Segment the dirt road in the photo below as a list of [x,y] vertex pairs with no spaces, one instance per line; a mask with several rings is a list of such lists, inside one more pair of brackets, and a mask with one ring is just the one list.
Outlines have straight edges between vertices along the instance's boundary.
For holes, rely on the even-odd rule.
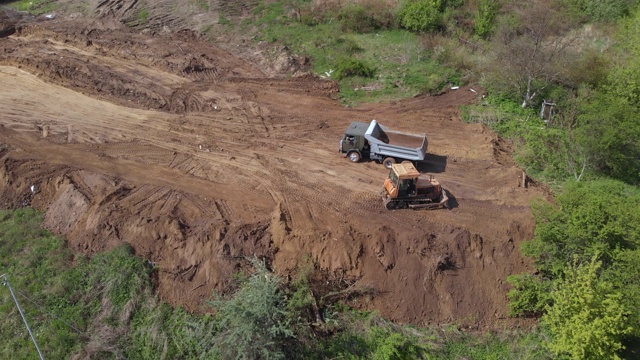
[[[302,260],[313,259],[333,290],[362,287],[375,290],[376,294],[352,299],[353,305],[376,310],[394,320],[417,324],[453,322],[491,328],[506,320],[506,276],[530,269],[518,246],[533,235],[534,223],[530,208],[531,199],[546,195],[539,187],[518,187],[521,171],[510,158],[504,143],[483,126],[462,123],[457,106],[479,100],[471,88],[460,88],[436,97],[424,97],[347,109],[336,100],[337,85],[308,75],[290,78],[269,78],[258,68],[186,31],[163,35],[102,26],[96,21],[59,19],[25,25],[0,41],[0,207],[31,206],[46,211],[46,227],[66,237],[73,248],[91,254],[127,242],[159,268],[158,292],[168,302],[199,311],[214,289],[224,291],[237,271],[254,255],[266,258],[275,272],[290,276]],[[449,193],[451,209],[435,211],[385,210],[378,195],[388,171],[374,162],[353,164],[338,154],[338,141],[349,122],[375,119],[390,128],[428,135],[431,153],[421,170],[435,175]]]

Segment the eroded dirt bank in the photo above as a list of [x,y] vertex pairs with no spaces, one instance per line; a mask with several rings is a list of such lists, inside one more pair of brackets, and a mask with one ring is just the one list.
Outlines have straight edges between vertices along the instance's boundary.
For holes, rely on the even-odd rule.
[[[506,317],[506,276],[527,270],[529,265],[519,252],[519,244],[533,235],[534,223],[530,208],[531,199],[546,195],[539,187],[519,188],[520,170],[509,157],[501,140],[482,126],[465,124],[459,119],[458,106],[479,100],[468,87],[435,96],[347,109],[335,100],[337,85],[308,75],[289,78],[269,78],[263,71],[186,31],[167,35],[136,33],[115,26],[101,27],[97,21],[59,19],[24,25],[0,41],[0,207],[31,206],[46,211],[46,227],[67,237],[72,247],[89,254],[127,242],[159,268],[159,292],[164,300],[198,311],[214,289],[223,290],[248,256],[266,257],[275,271],[286,276],[295,270],[299,262],[310,257],[336,286],[360,286],[374,289],[377,294],[353,300],[362,308],[377,309],[390,319],[417,324],[455,322],[483,327],[498,326]],[[337,153],[337,142],[349,122],[375,119],[389,128],[428,134],[431,154],[421,170],[434,174],[450,193],[452,208],[439,211],[386,211],[378,195],[387,172],[379,163],[352,164]]]

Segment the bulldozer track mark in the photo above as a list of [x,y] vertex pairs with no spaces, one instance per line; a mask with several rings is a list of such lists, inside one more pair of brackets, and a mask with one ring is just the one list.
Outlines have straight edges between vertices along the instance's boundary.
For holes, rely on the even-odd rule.
[[[225,219],[222,213],[215,202],[213,207],[210,205],[204,204],[203,201],[196,196],[191,194],[183,194],[183,197],[188,200],[200,210],[202,214],[210,218],[216,218]],[[212,208],[215,208],[216,211],[212,211]]]
[[130,205],[126,207],[133,209],[146,208],[150,205],[159,201],[163,197],[167,195],[170,190],[154,187],[147,185],[143,185],[143,186],[134,190],[126,200]]
[[220,215],[223,220],[228,223],[230,220],[235,218],[235,214],[231,209],[225,200],[214,200],[213,203]]
[[181,201],[180,195],[178,192],[174,191],[169,191],[162,199],[164,199],[164,201],[160,207],[159,212],[164,213],[172,213],[179,205]]
[[191,159],[192,158],[188,155],[183,153],[177,153],[177,151],[173,159],[169,165],[170,168],[174,168],[179,169],[183,164]]
[[97,207],[101,208],[109,204],[119,202],[126,198],[130,194],[132,189],[130,187],[123,185],[117,185],[113,190],[109,192],[104,196],[97,203]]
[[78,191],[89,200],[94,199],[95,193],[92,188],[93,187],[88,186],[84,180],[81,175],[74,171],[68,174],[67,178],[73,185],[77,191]]

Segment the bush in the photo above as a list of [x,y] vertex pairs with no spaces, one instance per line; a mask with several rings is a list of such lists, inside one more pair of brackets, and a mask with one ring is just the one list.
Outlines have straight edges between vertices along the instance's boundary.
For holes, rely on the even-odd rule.
[[511,316],[537,316],[542,314],[547,306],[551,304],[550,293],[552,282],[541,278],[542,277],[526,274],[521,274],[508,276],[506,280],[515,287],[508,292],[509,306]]
[[349,4],[340,11],[338,17],[342,24],[343,31],[350,31],[360,33],[365,33],[374,31],[378,26],[375,21],[375,20],[364,6],[360,4]]
[[285,295],[279,289],[281,282],[280,278],[268,271],[262,262],[255,260],[254,264],[256,271],[230,300],[220,300],[212,301],[211,305],[218,310],[216,317],[221,331],[214,346],[221,358],[246,359],[285,359],[286,340],[292,338],[293,334],[289,321],[291,317],[286,307]]
[[633,329],[628,322],[627,311],[622,304],[622,293],[614,289],[611,283],[601,279],[598,274],[601,264],[597,259],[597,253],[590,261],[582,264],[576,262],[565,270],[563,280],[557,282],[556,289],[551,295],[554,303],[553,307],[548,308],[548,314],[542,319],[549,327],[553,336],[548,346],[555,354],[563,357],[567,355],[572,359],[619,359],[616,352],[624,348],[621,341],[624,336],[631,333]]
[[478,13],[477,13],[474,25],[474,31],[475,35],[481,38],[485,38],[488,37],[493,29],[500,5],[499,0],[480,0],[478,7]]
[[583,19],[588,22],[599,21],[607,22],[608,21],[613,21],[628,14],[636,1],[622,0],[570,0],[566,2],[573,16]]
[[564,191],[557,197],[558,206],[539,205],[534,208],[538,224],[534,239],[523,244],[523,253],[536,259],[538,267],[546,276],[553,277],[562,274],[567,264],[575,257],[582,261],[588,261],[594,254],[599,253],[601,259],[607,265],[611,264],[615,251],[634,249],[640,246],[640,191],[619,181],[609,180],[598,180],[600,181],[576,182],[567,184]]
[[370,335],[370,339],[372,350],[372,354],[370,358],[374,360],[406,360],[422,358],[425,351],[425,349],[415,344],[414,340],[401,333],[395,332],[389,332],[379,327],[374,327]]
[[400,12],[399,18],[403,27],[409,30],[416,31],[422,31],[426,32],[435,30],[441,26],[443,11],[443,0],[420,0],[416,1],[406,1]]
[[339,11],[338,18],[341,22],[343,31],[349,31],[359,33],[368,33],[376,30],[393,28],[395,24],[395,17],[389,8],[382,6],[380,1],[370,1],[362,3],[349,3]]
[[634,335],[636,341],[640,340],[640,249],[633,249],[635,250],[618,251],[611,266],[602,273],[603,279],[613,284],[617,290],[622,291],[625,295],[622,299],[623,305],[629,310],[628,314],[630,322],[634,325]]
[[340,62],[337,66],[336,73],[336,77],[339,81],[347,77],[366,77],[370,78],[374,76],[375,72],[375,69],[366,64],[362,61],[353,58],[349,58]]

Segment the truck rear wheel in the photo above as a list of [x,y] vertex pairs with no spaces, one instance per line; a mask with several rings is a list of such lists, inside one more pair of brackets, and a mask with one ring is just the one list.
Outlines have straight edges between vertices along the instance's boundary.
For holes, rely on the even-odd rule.
[[393,164],[397,163],[396,162],[396,160],[392,157],[385,157],[382,163],[387,169],[391,169]]
[[359,153],[355,151],[351,151],[353,152],[348,153],[348,155],[347,155],[350,160],[355,163],[359,162],[361,159],[361,157]]

